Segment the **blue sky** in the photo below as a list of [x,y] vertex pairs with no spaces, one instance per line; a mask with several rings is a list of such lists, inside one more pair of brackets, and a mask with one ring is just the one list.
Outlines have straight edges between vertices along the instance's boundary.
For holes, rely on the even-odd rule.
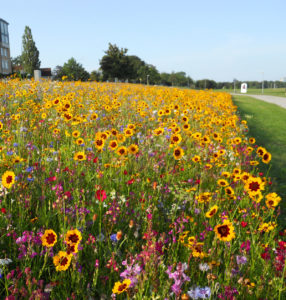
[[235,78],[242,80],[256,80],[261,81],[263,75],[265,80],[278,80],[282,77],[286,77],[286,0],[280,0],[243,0],[239,1],[211,0],[198,1],[189,0],[165,1],[157,0],[132,1],[118,0],[101,1],[93,0],[51,0],[47,1],[23,0],[1,2],[0,18],[9,22],[10,48],[12,57],[21,54],[22,36],[26,25],[31,28],[35,43],[40,52],[41,67],[49,67],[53,68],[57,65],[63,65],[69,58],[73,57],[89,71],[99,69],[99,61],[108,47],[109,42],[128,49],[128,54],[138,56],[146,62],[155,65],[160,72],[184,71],[195,80],[209,78],[218,81],[231,81]]

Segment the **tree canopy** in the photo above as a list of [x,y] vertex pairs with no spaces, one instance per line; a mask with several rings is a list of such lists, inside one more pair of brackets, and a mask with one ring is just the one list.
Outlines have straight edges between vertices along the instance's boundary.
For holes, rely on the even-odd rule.
[[71,58],[62,66],[56,66],[56,67],[53,72],[54,74],[54,78],[57,79],[62,79],[63,76],[65,76],[67,80],[78,80],[85,81],[89,79],[89,73],[84,69],[82,65],[75,60],[75,58]]
[[41,63],[39,59],[39,52],[37,48],[33,39],[31,29],[27,26],[26,25],[22,39],[22,46],[23,48],[21,56],[21,62],[24,72],[33,76],[33,74],[34,70],[39,69]]

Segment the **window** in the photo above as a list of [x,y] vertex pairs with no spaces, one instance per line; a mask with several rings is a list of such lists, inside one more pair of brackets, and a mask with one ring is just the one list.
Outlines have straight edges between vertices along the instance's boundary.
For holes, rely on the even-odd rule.
[[0,51],[1,56],[6,57],[8,57],[8,49],[4,48],[1,48],[1,53]]
[[8,29],[8,25],[6,23],[2,22],[0,22],[1,39],[1,42],[4,44],[9,45]]

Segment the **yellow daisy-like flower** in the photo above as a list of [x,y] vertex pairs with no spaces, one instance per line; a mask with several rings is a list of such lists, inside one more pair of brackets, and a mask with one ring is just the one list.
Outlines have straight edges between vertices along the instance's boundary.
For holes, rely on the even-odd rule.
[[80,152],[75,153],[74,158],[75,161],[81,161],[86,160],[86,156],[84,152],[80,151]]
[[178,147],[177,146],[174,150],[173,155],[176,160],[180,160],[184,155],[184,150],[182,148]]
[[72,230],[69,230],[66,234],[65,239],[66,243],[71,245],[75,245],[79,244],[82,239],[82,236],[80,231],[76,229]]
[[80,145],[84,144],[84,140],[82,138],[78,138],[76,141],[77,146],[78,145]]
[[210,201],[211,199],[212,193],[208,192],[205,192],[203,193],[198,196],[196,196],[196,200],[197,199],[199,203],[206,203]]
[[105,140],[104,139],[100,137],[99,139],[97,136],[94,143],[96,148],[99,150],[103,149],[105,142]]
[[171,144],[175,144],[175,145],[179,144],[182,140],[182,138],[180,134],[173,134],[170,139],[171,140]]
[[262,162],[266,164],[268,164],[271,160],[272,157],[270,153],[268,152],[267,152],[263,154],[262,158]]
[[208,218],[211,218],[212,217],[217,213],[218,207],[219,206],[215,205],[214,206],[209,209],[209,211],[204,215]]
[[262,147],[258,147],[256,151],[256,152],[260,157],[264,157],[262,156],[267,152],[266,149]]
[[56,244],[57,240],[57,235],[53,230],[49,229],[47,230],[45,230],[45,231],[42,237],[41,236],[42,245],[48,247],[52,247]]
[[109,147],[108,148],[113,151],[114,150],[118,147],[118,143],[117,140],[111,140],[109,143]]
[[154,131],[154,135],[157,136],[162,135],[164,132],[164,128],[158,127],[160,128],[156,128]]
[[126,147],[124,146],[122,146],[118,148],[117,149],[116,153],[120,156],[124,156],[127,155],[128,151]]
[[256,142],[255,138],[251,137],[250,139],[249,137],[249,142],[250,144],[254,144]]
[[76,130],[72,132],[72,136],[75,138],[78,138],[80,136],[80,132],[77,130]]
[[222,187],[225,187],[229,185],[229,183],[224,179],[219,179],[217,182],[218,185]]
[[2,184],[4,187],[9,189],[14,185],[15,181],[15,175],[13,171],[6,171],[2,176]]
[[196,155],[192,158],[192,161],[196,163],[201,161],[201,160],[200,156]]
[[266,205],[268,208],[272,208],[273,209],[278,205],[281,200],[281,197],[279,196],[275,193],[270,193],[266,195]]
[[232,224],[229,220],[226,220],[222,223],[224,224],[220,224],[216,226],[215,225],[214,231],[219,240],[226,242],[228,242],[235,238],[235,234],[233,225]]
[[68,254],[67,252],[63,251],[59,251],[59,253],[53,257],[53,262],[56,268],[56,271],[66,271],[69,267],[71,262],[72,254]]
[[129,287],[131,283],[131,280],[130,279],[126,279],[121,283],[120,281],[116,282],[112,290],[113,294],[120,294],[127,290]]
[[137,145],[135,144],[131,144],[128,148],[128,153],[136,155],[134,154],[138,153],[139,149]]
[[264,190],[265,183],[260,179],[262,178],[257,177],[253,177],[251,176],[247,181],[244,187],[245,190],[250,194],[254,195],[259,194],[261,190]]

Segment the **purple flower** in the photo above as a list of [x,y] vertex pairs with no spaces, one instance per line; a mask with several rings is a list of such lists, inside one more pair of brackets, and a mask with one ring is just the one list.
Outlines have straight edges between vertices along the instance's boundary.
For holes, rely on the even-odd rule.
[[168,275],[170,279],[174,279],[175,283],[171,287],[176,296],[178,296],[180,295],[182,291],[181,288],[185,281],[190,281],[190,279],[184,272],[188,267],[186,263],[183,263],[179,262],[174,272],[172,272],[172,266],[169,266],[166,272]]
[[135,259],[131,259],[131,262],[129,266],[126,260],[122,262],[122,265],[126,266],[126,270],[120,274],[120,277],[123,279],[130,279],[131,281],[130,287],[134,287],[138,282],[138,276],[141,272],[142,271],[142,267],[137,264],[138,263],[134,264],[135,263]]
[[245,256],[241,256],[237,255],[236,258],[237,263],[238,265],[242,264],[243,265],[247,263],[247,258]]
[[193,289],[192,288],[189,292],[188,290],[188,295],[193,299],[206,299],[210,298],[211,294],[211,289],[208,287],[197,287]]

